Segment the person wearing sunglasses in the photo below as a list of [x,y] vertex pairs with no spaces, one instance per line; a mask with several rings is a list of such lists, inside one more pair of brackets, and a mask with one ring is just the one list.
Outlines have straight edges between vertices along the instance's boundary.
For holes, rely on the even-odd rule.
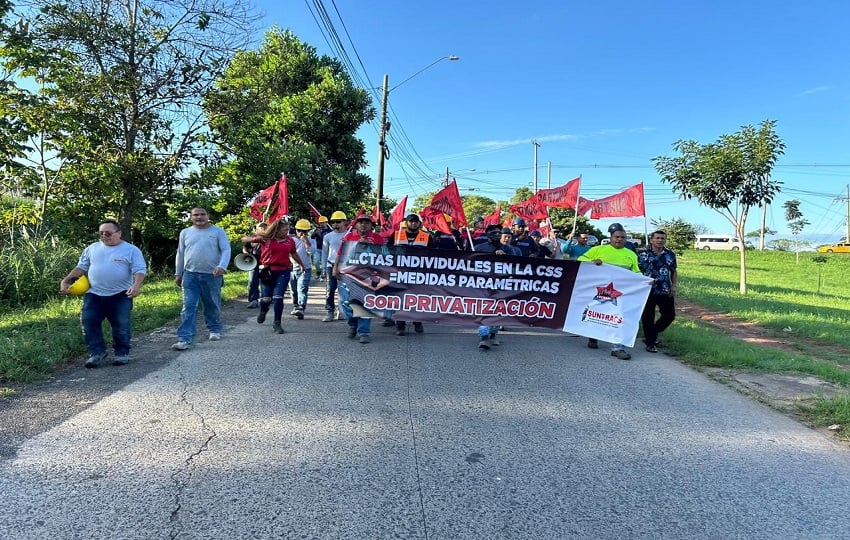
[[101,322],[108,320],[111,327],[114,354],[113,365],[120,366],[128,364],[132,334],[131,319],[133,299],[139,295],[147,270],[143,255],[137,247],[123,240],[121,226],[115,220],[103,220],[98,227],[98,241],[91,244],[83,250],[77,265],[60,283],[60,293],[68,294],[71,283],[85,274],[91,287],[84,294],[81,312],[81,323],[89,356],[84,364],[86,368],[97,368],[108,355]]
[[321,322],[331,322],[335,320],[336,303],[335,301],[338,288],[338,278],[333,275],[333,269],[342,241],[347,232],[348,220],[344,212],[338,210],[332,213],[329,223],[332,230],[324,236],[322,246],[322,261],[321,265],[327,277],[325,292],[326,292],[325,307],[326,314]]

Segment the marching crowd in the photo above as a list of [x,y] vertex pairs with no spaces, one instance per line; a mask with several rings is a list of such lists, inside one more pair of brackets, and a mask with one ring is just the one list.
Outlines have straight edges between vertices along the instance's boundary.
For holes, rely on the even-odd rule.
[[[360,214],[352,220],[339,209],[329,217],[319,216],[315,229],[308,219],[296,220],[293,232],[289,215],[257,226],[252,234],[242,237],[243,251],[257,261],[248,278],[248,308],[258,308],[257,322],[263,324],[271,310],[273,332],[283,334],[284,299],[289,296],[292,306],[290,317],[303,320],[312,278],[325,283],[324,322],[345,318],[349,337],[365,344],[370,342],[372,316],[350,302],[351,288],[361,286],[351,280],[348,285],[340,280],[340,256],[344,243],[402,245],[412,249],[435,250],[467,250],[509,256],[568,259],[616,265],[650,277],[654,281],[641,318],[646,351],[657,353],[660,335],[675,319],[674,301],[677,285],[677,256],[667,248],[665,231],[652,232],[647,248],[639,250],[627,240],[624,228],[616,222],[609,227],[610,244],[589,246],[587,233],[572,234],[565,241],[529,228],[523,218],[512,219],[511,226],[487,225],[483,216],[475,219],[471,228],[463,232],[453,228],[450,233],[425,231],[420,215],[409,212],[400,228],[388,235],[378,234],[372,215]],[[84,366],[94,369],[109,356],[101,325],[107,319],[112,329],[115,366],[128,362],[131,336],[130,319],[133,297],[138,296],[147,271],[140,250],[122,239],[119,223],[106,219],[99,226],[99,240],[85,248],[76,267],[60,282],[60,291],[67,294],[84,281],[89,288],[85,291],[81,315],[84,338],[90,354]],[[180,232],[175,262],[175,284],[183,290],[183,304],[177,342],[171,348],[181,351],[193,347],[196,335],[196,315],[201,304],[209,341],[221,340],[221,291],[225,270],[230,262],[230,244],[224,230],[212,224],[205,208],[195,207],[190,214],[191,225]],[[478,347],[484,350],[500,345],[499,326],[479,326]],[[385,311],[382,325],[395,328],[395,336],[407,335],[407,322],[394,319],[392,311]],[[611,355],[624,361],[631,358],[624,344],[613,344]],[[374,283],[364,282],[363,287],[379,288],[380,276],[373,276]],[[415,333],[425,332],[422,322],[413,322]],[[598,341],[590,338],[587,347],[598,348]],[[451,228],[451,217],[446,215],[446,222]]]

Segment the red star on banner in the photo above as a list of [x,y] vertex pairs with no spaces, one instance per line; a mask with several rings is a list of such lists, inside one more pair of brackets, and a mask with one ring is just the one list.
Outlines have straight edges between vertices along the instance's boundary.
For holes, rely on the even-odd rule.
[[594,299],[603,302],[611,302],[617,305],[617,298],[622,296],[622,292],[618,291],[614,288],[613,281],[607,285],[603,287],[597,287],[597,293]]

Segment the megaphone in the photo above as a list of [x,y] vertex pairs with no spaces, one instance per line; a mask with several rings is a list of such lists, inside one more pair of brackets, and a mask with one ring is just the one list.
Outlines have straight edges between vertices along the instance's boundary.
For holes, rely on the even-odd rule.
[[249,271],[254,270],[257,265],[257,259],[252,255],[248,253],[240,253],[234,258],[233,263],[239,270],[244,271]]

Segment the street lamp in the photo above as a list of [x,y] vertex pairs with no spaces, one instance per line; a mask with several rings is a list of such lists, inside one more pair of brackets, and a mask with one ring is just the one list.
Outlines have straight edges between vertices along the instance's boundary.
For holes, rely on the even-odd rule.
[[443,60],[447,60],[454,61],[459,60],[459,56],[451,55],[440,57],[408,77],[391,89],[389,88],[388,75],[384,74],[383,83],[380,126],[379,149],[379,155],[377,177],[377,196],[376,207],[380,213],[380,206],[383,195],[384,171],[384,161],[389,158],[389,153],[386,144],[386,136],[389,130],[390,126],[387,121],[387,100],[389,92],[396,89],[405,83]]

